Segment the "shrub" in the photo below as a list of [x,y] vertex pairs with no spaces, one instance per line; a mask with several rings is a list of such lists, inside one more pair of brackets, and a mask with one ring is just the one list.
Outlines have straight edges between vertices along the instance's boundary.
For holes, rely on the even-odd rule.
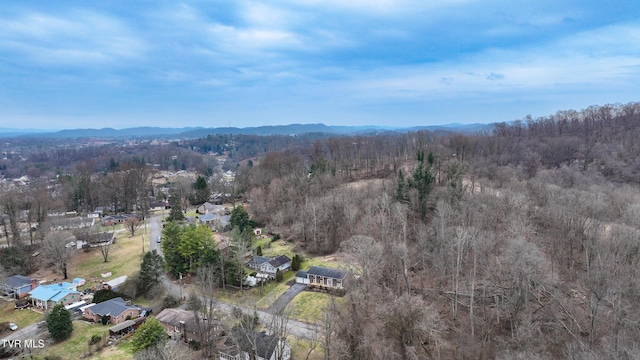
[[193,340],[190,340],[188,344],[191,349],[195,351],[196,351],[200,350],[201,346],[201,343],[197,341]]
[[99,343],[102,339],[103,338],[99,335],[95,334],[89,339],[88,343],[89,345],[93,345]]
[[179,303],[179,299],[170,294],[164,297],[162,301],[162,307],[165,308],[169,308],[176,307]]

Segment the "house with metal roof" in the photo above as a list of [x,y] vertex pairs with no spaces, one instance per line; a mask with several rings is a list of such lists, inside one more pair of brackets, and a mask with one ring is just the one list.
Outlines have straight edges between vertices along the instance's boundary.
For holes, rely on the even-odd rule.
[[303,271],[298,271],[296,274],[296,282],[299,283],[306,284],[312,287],[316,286],[326,288],[340,289],[344,288],[347,281],[348,272],[343,270],[332,268],[317,266],[312,266],[309,270]]
[[133,305],[129,305],[120,297],[112,299],[99,303],[98,303],[91,307],[85,309],[83,317],[96,322],[101,322],[103,316],[110,316],[110,323],[117,325],[129,319],[139,317],[142,310],[140,307]]
[[45,310],[59,303],[66,305],[80,301],[81,293],[76,290],[76,286],[74,284],[66,282],[60,282],[60,283],[41,285],[30,291],[29,295],[33,302],[34,306]]

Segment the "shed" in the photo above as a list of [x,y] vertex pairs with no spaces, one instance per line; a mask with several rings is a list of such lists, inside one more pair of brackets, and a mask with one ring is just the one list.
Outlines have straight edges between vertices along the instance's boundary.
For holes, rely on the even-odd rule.
[[132,320],[127,320],[125,321],[110,328],[109,327],[109,332],[111,336],[120,335],[126,334],[133,331],[136,324],[136,322]]

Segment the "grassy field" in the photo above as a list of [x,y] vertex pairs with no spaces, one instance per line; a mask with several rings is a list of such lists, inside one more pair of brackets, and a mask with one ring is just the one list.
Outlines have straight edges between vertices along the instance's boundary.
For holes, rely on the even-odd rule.
[[9,302],[0,300],[0,322],[12,322],[18,325],[19,329],[35,323],[44,319],[42,314],[36,312],[29,309],[17,310],[15,308],[15,304],[13,301]]
[[[109,251],[108,262],[104,262],[100,249],[94,248],[88,254],[81,250],[75,250],[76,254],[69,266],[69,278],[80,277],[88,281],[86,287],[94,285],[100,280],[102,280],[100,274],[104,272],[111,272],[113,276],[106,278],[106,280],[125,275],[130,276],[138,271],[142,260],[143,228],[136,230],[136,236],[130,238],[128,232],[123,231],[116,234],[116,243],[112,245]],[[144,237],[145,251],[148,251],[149,244],[150,228],[147,226],[147,233]]]
[[[55,355],[59,356],[63,359],[79,359],[89,354],[88,340],[94,335],[102,336],[103,342],[108,336],[108,330],[109,326],[104,326],[100,324],[88,324],[84,322],[74,322],[74,330],[70,339],[53,345],[47,345],[44,349],[45,355]],[[116,351],[109,347],[91,356],[90,359],[133,359],[133,355],[121,350]],[[92,351],[95,351],[95,347],[92,346]]]
[[256,307],[262,310],[267,309],[271,304],[274,301],[290,287],[285,283],[296,275],[294,272],[289,271],[284,274],[284,281],[281,283],[270,282],[263,286],[259,285],[251,289],[242,291],[235,289],[231,289],[220,290],[216,295],[217,298],[223,301],[237,305],[251,308]]
[[295,297],[287,307],[291,313],[291,317],[305,322],[314,323],[318,322],[321,318],[325,307],[329,304],[331,296],[325,293],[311,292],[304,291]]
[[291,347],[291,358],[296,359],[305,360],[308,353],[309,355],[308,360],[318,360],[323,359],[323,353],[322,344],[318,343],[313,350],[309,353],[311,346],[308,340],[289,335],[287,338],[287,342]]

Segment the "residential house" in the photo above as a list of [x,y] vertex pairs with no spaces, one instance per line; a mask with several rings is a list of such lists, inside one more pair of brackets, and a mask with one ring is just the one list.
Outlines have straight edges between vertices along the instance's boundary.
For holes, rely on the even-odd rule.
[[213,204],[209,202],[205,202],[196,209],[196,213],[203,214],[208,213],[220,215],[225,215],[229,212],[228,211],[224,206],[220,205]]
[[[192,311],[188,311],[180,309],[170,308],[166,308],[157,315],[156,318],[162,325],[170,336],[175,339],[182,338],[186,343],[192,340],[200,342],[204,341],[202,332],[204,327],[196,321],[195,315]],[[213,321],[211,330],[217,332],[222,331],[222,324],[217,320],[211,320]],[[202,315],[199,322],[206,321]]]
[[271,259],[267,257],[257,256],[252,256],[251,260],[246,264],[249,268],[256,270],[260,270],[260,266],[264,263],[265,263],[271,260]]
[[291,266],[291,259],[284,255],[280,255],[266,262],[263,262],[259,267],[259,271],[264,274],[266,274],[270,277],[275,277],[277,270],[284,272],[289,270]]
[[137,220],[137,216],[132,214],[115,214],[117,215],[112,215],[104,216],[102,219],[102,225],[105,226],[110,226],[118,224],[123,223],[128,219],[132,218],[136,218]]
[[115,236],[113,232],[102,232],[104,233],[90,234],[76,234],[76,248],[80,249],[86,246],[93,247],[97,247],[111,245],[115,240]]
[[221,215],[213,213],[207,213],[200,215],[199,219],[200,223],[207,225],[213,230],[223,231],[226,226],[230,223],[230,215]]
[[309,270],[303,271],[298,271],[296,274],[296,282],[299,283],[306,284],[311,287],[317,287],[337,289],[342,289],[346,286],[348,272],[343,270],[318,266],[312,266]]
[[121,298],[119,297],[98,303],[93,306],[89,307],[84,310],[84,317],[95,322],[101,322],[104,315],[108,315],[110,319],[109,322],[116,325],[139,316],[142,310],[140,307],[133,305],[129,305]]
[[163,210],[170,209],[170,206],[168,202],[160,201],[156,202],[153,202],[149,203],[149,210],[152,211],[159,211]]
[[200,221],[205,224],[208,225],[213,225],[213,224],[217,217],[214,214],[210,213],[206,213],[200,216]]
[[240,329],[234,328],[232,331],[232,336],[228,338],[223,349],[219,350],[219,360],[244,360],[248,359],[263,360],[291,360],[291,348],[283,339],[273,335],[268,335],[265,331],[259,332],[254,331],[248,336],[242,333]]
[[15,275],[8,278],[2,286],[3,291],[8,295],[12,296],[16,298],[22,298],[28,295],[29,292],[34,289],[40,284],[39,280],[21,275]]
[[94,220],[96,220],[92,218],[78,217],[74,217],[70,218],[62,216],[49,216],[50,230],[53,231],[59,231],[64,230],[79,229],[92,226],[94,225]]
[[128,276],[124,275],[113,279],[102,284],[105,289],[116,291],[118,290],[120,285],[124,284],[127,280]]
[[46,310],[58,303],[66,305],[80,301],[81,297],[81,293],[76,290],[76,286],[74,284],[65,282],[51,284],[41,285],[30,291],[29,294],[35,307]]

